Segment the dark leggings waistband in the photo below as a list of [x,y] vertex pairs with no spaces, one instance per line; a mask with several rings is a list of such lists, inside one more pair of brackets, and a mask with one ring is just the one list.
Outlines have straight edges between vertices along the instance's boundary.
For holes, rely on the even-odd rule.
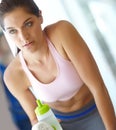
[[94,101],[91,102],[83,107],[82,109],[72,112],[66,113],[60,112],[56,110],[53,109],[53,111],[55,115],[58,119],[65,120],[79,119],[84,117],[88,115],[93,112],[96,108],[96,105]]

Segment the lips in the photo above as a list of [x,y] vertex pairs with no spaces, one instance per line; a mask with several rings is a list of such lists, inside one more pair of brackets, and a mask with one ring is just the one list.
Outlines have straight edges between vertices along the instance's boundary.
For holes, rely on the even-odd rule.
[[23,47],[25,47],[29,46],[32,42],[31,42],[24,44]]

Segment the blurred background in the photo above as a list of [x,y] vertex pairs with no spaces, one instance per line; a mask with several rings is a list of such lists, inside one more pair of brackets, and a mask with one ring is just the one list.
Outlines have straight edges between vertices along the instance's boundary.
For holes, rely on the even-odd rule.
[[[67,20],[71,22],[77,29],[83,38],[86,42],[92,53],[96,61],[109,93],[116,112],[116,59],[116,53],[115,49],[116,45],[115,46],[116,40],[116,9],[116,1],[114,0],[61,0],[34,0],[42,11],[42,13],[44,21],[42,25],[43,28],[47,25],[55,22],[59,20]],[[0,102],[0,116],[0,122],[6,122],[1,125],[0,124],[0,129],[3,128],[1,129],[7,130],[5,123],[6,124],[11,124],[11,130],[18,130],[16,125],[12,119],[10,111],[9,113],[7,98],[4,92],[3,84],[0,84],[0,99],[2,99]],[[17,49],[15,45],[11,44],[10,43],[10,39],[5,39],[3,34],[1,30],[0,31],[0,63],[4,64],[6,67],[12,59],[16,54]]]

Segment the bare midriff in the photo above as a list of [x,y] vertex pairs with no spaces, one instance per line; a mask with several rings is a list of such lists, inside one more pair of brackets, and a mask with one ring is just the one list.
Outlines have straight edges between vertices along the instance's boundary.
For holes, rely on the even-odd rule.
[[93,97],[87,86],[84,84],[81,88],[77,93],[77,94],[70,99],[66,101],[58,101],[51,103],[46,103],[49,104],[50,107],[61,112],[66,112],[64,113],[71,112],[78,110],[82,108],[87,104],[93,100]]

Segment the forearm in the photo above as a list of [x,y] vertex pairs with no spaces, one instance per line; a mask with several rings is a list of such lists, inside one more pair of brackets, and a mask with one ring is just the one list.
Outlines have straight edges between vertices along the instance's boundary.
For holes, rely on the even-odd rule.
[[116,130],[116,119],[114,109],[108,93],[107,90],[103,91],[105,90],[98,92],[95,94],[94,93],[94,98],[99,112],[104,123],[106,130]]

